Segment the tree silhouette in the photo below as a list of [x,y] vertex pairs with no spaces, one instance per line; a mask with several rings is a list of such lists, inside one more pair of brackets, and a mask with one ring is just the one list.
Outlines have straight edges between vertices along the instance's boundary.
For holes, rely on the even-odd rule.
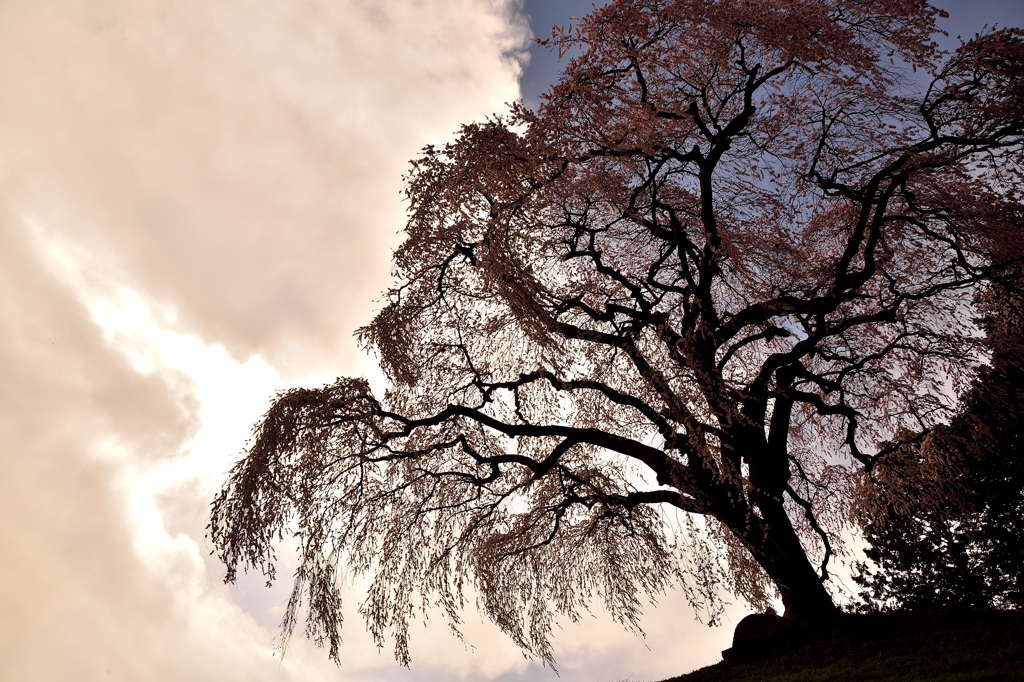
[[[582,48],[536,113],[514,105],[507,115],[463,127],[454,143],[425,149],[407,177],[409,219],[385,307],[358,338],[378,355],[391,387],[378,398],[360,378],[281,394],[256,428],[254,440],[214,502],[210,535],[231,581],[239,564],[274,574],[274,541],[285,533],[298,537],[302,551],[283,628],[290,633],[304,603],[307,633],[338,656],[340,618],[339,576],[348,572],[373,579],[361,612],[378,643],[393,635],[397,660],[408,664],[408,625],[418,606],[440,607],[456,632],[471,587],[479,608],[527,652],[551,663],[550,630],[556,614],[574,618],[595,599],[623,624],[636,628],[644,598],[679,583],[699,612],[718,616],[722,589],[763,608],[777,590],[790,616],[819,622],[838,613],[827,588],[828,564],[857,496],[880,462],[950,415],[949,384],[970,381],[978,344],[970,301],[978,284],[1020,256],[1024,39],[1017,29],[981,35],[944,60],[931,40],[937,11],[922,0],[622,0],[604,6],[551,40],[560,49]],[[911,68],[929,74],[927,89],[912,97]]]
[[936,608],[955,605],[1024,609],[1024,289],[1020,275],[996,282],[981,298],[987,342],[992,354],[990,364],[984,365],[949,427],[940,427],[922,439],[927,445],[913,449],[908,461],[915,465],[927,458],[940,457],[958,476],[948,482],[955,490],[942,509],[914,504],[914,497],[902,494],[907,487],[921,487],[913,482],[923,468],[913,465],[901,475],[910,482],[897,487],[895,496],[883,486],[872,490],[870,511],[863,517],[864,535],[869,544],[865,554],[879,567],[873,571],[862,565],[854,580],[863,587],[861,608]]

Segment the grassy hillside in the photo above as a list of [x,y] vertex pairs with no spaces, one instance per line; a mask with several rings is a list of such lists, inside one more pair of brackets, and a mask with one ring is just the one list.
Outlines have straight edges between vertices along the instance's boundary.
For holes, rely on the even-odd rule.
[[971,682],[1006,680],[1024,680],[1024,612],[971,609],[950,609],[940,611],[899,613],[852,616],[834,628],[816,632],[785,633],[781,638],[752,645],[743,662],[723,662],[664,682],[725,682],[914,681]]

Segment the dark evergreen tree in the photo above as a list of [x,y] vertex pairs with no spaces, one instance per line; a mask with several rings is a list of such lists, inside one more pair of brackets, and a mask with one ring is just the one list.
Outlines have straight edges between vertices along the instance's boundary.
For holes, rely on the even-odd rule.
[[886,500],[863,518],[863,529],[869,545],[866,555],[878,565],[874,571],[863,565],[854,579],[862,588],[860,608],[935,608],[954,605],[1024,608],[1024,346],[1024,278],[1008,277],[990,287],[980,303],[992,361],[982,370],[965,397],[958,415],[949,425],[930,434],[930,456],[918,445],[915,459],[942,457],[951,469],[960,473],[950,486],[947,506],[910,513],[894,499]]

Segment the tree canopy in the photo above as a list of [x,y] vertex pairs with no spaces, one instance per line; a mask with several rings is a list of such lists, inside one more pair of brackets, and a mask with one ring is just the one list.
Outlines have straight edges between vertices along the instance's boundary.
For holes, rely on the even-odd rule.
[[[952,54],[941,54],[932,40],[938,10],[919,0],[615,0],[552,38],[558,50],[581,49],[536,112],[514,105],[506,114],[463,127],[453,143],[425,148],[407,176],[408,221],[384,307],[358,338],[379,357],[390,388],[378,397],[363,379],[344,378],[320,389],[295,389],[278,395],[214,503],[209,532],[231,580],[239,566],[263,568],[274,579],[274,542],[287,532],[302,545],[284,625],[290,633],[304,604],[307,632],[338,656],[341,575],[367,575],[372,585],[360,611],[379,644],[393,636],[398,661],[409,663],[408,626],[418,607],[439,606],[456,632],[469,597],[525,651],[551,662],[549,635],[555,616],[574,618],[595,599],[626,626],[637,627],[644,598],[679,584],[699,612],[714,620],[725,592],[761,608],[777,593],[791,616],[821,621],[836,613],[827,571],[843,530],[893,458],[951,416],[955,389],[970,382],[981,352],[971,300],[986,281],[1021,258],[1024,33],[1012,28],[979,35]],[[918,497],[936,504],[942,492],[925,471]]]

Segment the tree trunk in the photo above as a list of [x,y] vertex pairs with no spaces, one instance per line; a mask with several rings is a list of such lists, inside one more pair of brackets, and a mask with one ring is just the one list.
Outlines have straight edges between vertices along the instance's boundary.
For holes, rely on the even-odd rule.
[[803,547],[781,502],[770,500],[759,500],[757,506],[762,515],[761,522],[748,534],[758,536],[749,538],[752,554],[775,584],[781,595],[787,617],[813,624],[833,620],[842,613],[835,604],[824,586],[820,577],[811,564]]
[[[749,464],[749,480],[754,492],[751,498],[760,516],[745,516],[750,549],[755,559],[773,581],[780,592],[788,617],[809,622],[828,621],[841,613],[824,587],[823,581],[810,562],[782,502],[791,475],[788,454],[788,440],[792,417],[793,399],[781,396],[775,399],[767,439],[763,429],[766,406],[764,402],[752,402],[744,406],[743,416],[752,426],[740,434],[737,450],[744,453],[743,460]],[[780,387],[788,387],[793,379],[793,370],[786,369],[779,372],[777,378]]]

